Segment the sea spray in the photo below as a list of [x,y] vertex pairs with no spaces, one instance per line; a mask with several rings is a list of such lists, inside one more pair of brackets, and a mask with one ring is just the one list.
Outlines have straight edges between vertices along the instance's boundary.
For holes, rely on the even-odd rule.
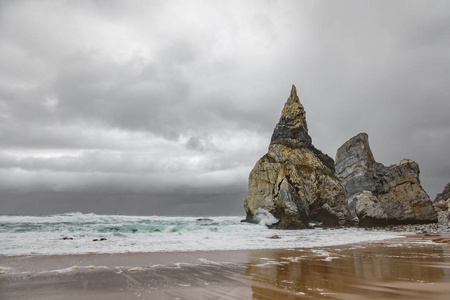
[[268,211],[264,209],[260,208],[258,208],[255,213],[253,219],[255,222],[262,226],[269,226],[278,222],[278,219],[277,219]]

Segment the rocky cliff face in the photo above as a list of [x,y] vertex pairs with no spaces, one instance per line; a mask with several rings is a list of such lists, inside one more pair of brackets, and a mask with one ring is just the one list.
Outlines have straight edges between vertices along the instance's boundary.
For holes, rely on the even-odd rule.
[[450,183],[448,183],[445,187],[442,193],[438,194],[435,199],[433,203],[433,205],[438,215],[438,223],[441,225],[449,225],[450,223]]
[[374,226],[392,224],[427,223],[436,221],[436,215],[431,200],[421,186],[419,178],[419,167],[417,163],[408,159],[404,159],[396,165],[387,167],[375,161],[369,146],[367,133],[360,133],[345,143],[338,149],[336,157],[336,173],[342,180],[347,192],[347,198],[350,210],[354,219],[359,219],[359,226]]
[[298,229],[307,228],[310,221],[315,220],[320,221],[327,225],[333,226],[346,224],[350,219],[350,213],[347,206],[345,190],[335,172],[333,159],[314,147],[308,132],[304,108],[299,101],[295,86],[292,86],[291,93],[284,107],[279,121],[274,130],[268,152],[256,164],[249,176],[248,192],[244,205],[247,214],[246,221],[253,221],[256,213],[262,209],[268,211],[280,221],[271,227],[287,229]]

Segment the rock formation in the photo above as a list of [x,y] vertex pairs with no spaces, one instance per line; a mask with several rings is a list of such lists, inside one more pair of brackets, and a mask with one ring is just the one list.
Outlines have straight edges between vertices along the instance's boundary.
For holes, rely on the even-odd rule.
[[449,225],[450,221],[450,183],[448,183],[445,187],[442,193],[438,194],[437,195],[433,203],[433,205],[438,215],[438,223],[441,225]]
[[291,93],[284,107],[279,121],[274,130],[268,152],[256,164],[250,174],[249,179],[248,192],[244,205],[246,212],[246,221],[252,222],[256,213],[262,210],[268,211],[279,221],[270,227],[284,229],[297,229],[308,228],[310,220],[319,221],[331,226],[346,224],[351,218],[346,199],[346,192],[335,172],[333,159],[314,147],[308,132],[304,108],[299,101],[295,86],[292,86]]
[[419,167],[417,163],[408,159],[404,159],[397,164],[388,167],[376,162],[369,146],[367,133],[360,133],[345,143],[338,149],[336,157],[336,173],[342,180],[347,192],[347,199],[352,216],[359,221],[359,226],[375,226],[391,224],[428,223],[436,221],[436,215],[431,200],[421,186],[419,178]]

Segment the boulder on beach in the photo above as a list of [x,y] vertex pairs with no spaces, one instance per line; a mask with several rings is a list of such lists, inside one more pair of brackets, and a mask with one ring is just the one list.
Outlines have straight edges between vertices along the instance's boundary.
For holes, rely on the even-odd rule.
[[359,226],[382,226],[390,224],[436,223],[436,213],[429,197],[422,187],[419,178],[420,171],[417,163],[409,159],[404,159],[397,164],[387,167],[380,163],[376,162],[369,145],[367,133],[360,133],[343,144],[338,150],[336,156],[336,174],[341,178],[347,193],[347,199],[352,216],[359,221]]
[[255,165],[249,176],[248,193],[245,200],[246,221],[255,222],[255,213],[265,211],[273,215],[277,221],[268,227],[286,229],[300,229],[309,228],[309,221],[318,221],[327,226],[345,225],[349,223],[351,216],[347,205],[345,189],[336,174],[333,159],[314,147],[311,138],[308,133],[305,111],[299,100],[295,86],[293,85],[290,95],[285,104],[279,121],[274,130],[268,151]]

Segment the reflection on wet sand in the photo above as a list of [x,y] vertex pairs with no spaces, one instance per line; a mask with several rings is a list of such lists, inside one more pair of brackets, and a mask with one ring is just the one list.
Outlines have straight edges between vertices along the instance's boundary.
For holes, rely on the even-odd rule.
[[297,299],[314,297],[320,298],[325,297],[335,299],[397,299],[401,298],[424,299],[447,299],[450,294],[450,247],[433,244],[429,242],[422,243],[421,238],[409,238],[408,244],[374,243],[363,246],[344,247],[282,251],[274,251],[263,257],[253,257],[247,269],[247,275],[251,276],[253,283],[252,287],[253,299],[263,300],[270,299]]
[[258,300],[281,299],[447,299],[450,294],[450,245],[433,243],[429,237],[415,236],[400,240],[323,248],[246,251],[225,251],[96,255],[29,257],[0,257],[0,265],[3,269],[0,278],[0,299],[138,299],[253,299]]

